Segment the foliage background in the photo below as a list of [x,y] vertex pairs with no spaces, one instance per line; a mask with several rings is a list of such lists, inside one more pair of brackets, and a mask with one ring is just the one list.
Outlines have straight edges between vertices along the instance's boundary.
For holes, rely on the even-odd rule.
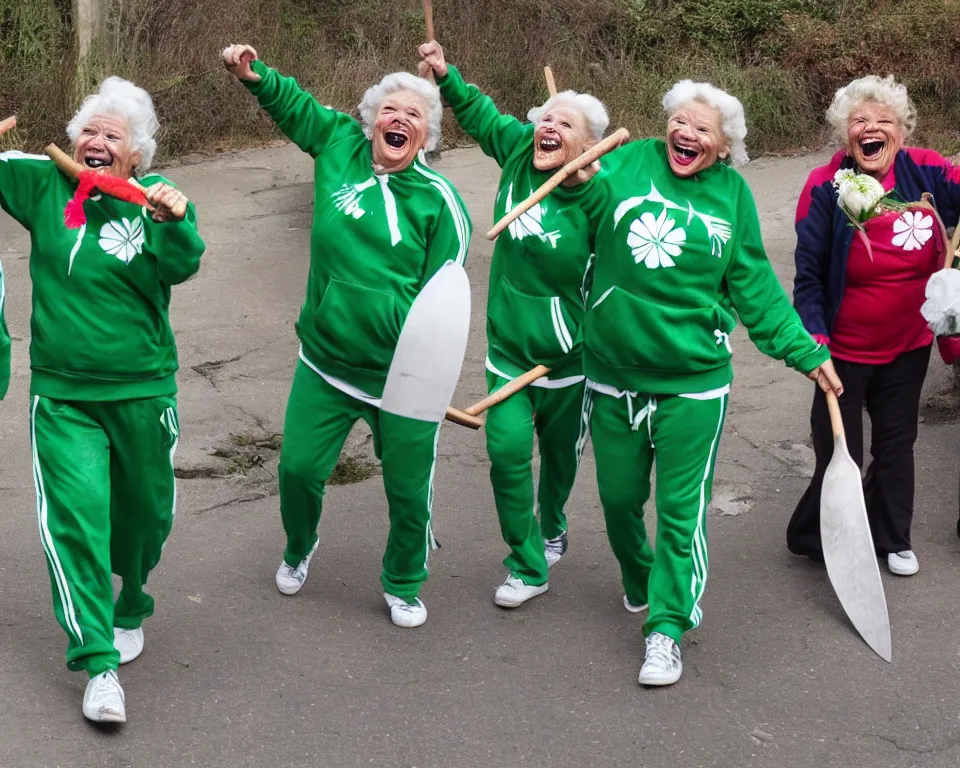
[[[472,2],[434,1],[435,26],[450,61],[495,98],[501,109],[521,116],[547,96],[541,68],[549,63],[560,87],[593,92],[606,103],[614,126],[626,125],[635,136],[656,134],[663,130],[659,102],[664,91],[679,78],[707,79],[739,96],[746,106],[751,154],[793,152],[818,146],[825,140],[823,112],[836,88],[865,73],[892,74],[906,82],[921,114],[915,142],[951,153],[960,148],[960,0],[565,0],[492,0]],[[160,160],[192,151],[230,149],[278,137],[276,130],[220,65],[219,51],[230,42],[250,42],[265,62],[296,78],[323,102],[351,112],[366,87],[396,68],[415,71],[417,47],[426,34],[419,0],[271,0],[109,0],[109,22],[90,72],[78,76],[69,0],[0,0],[0,116],[17,113],[20,126],[0,141],[0,146],[36,149],[51,140],[65,144],[64,126],[82,98],[104,74],[121,74],[153,93],[162,125]],[[446,122],[446,147],[463,139],[452,120]]]

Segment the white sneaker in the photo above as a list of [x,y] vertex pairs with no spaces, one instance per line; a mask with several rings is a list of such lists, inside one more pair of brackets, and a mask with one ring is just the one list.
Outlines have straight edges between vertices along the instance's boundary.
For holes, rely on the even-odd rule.
[[919,570],[919,565],[917,557],[911,549],[896,553],[889,553],[887,557],[887,561],[889,569],[893,574],[901,576],[910,576],[916,574]]
[[558,563],[568,547],[568,539],[567,532],[563,531],[559,536],[552,539],[544,539],[545,552],[548,568],[552,567]]
[[90,679],[86,689],[83,701],[83,713],[86,718],[94,722],[107,723],[122,723],[126,722],[124,693],[118,679],[116,670],[109,670]]
[[391,620],[396,626],[406,628],[413,628],[423,625],[427,618],[427,610],[423,602],[417,597],[415,604],[409,604],[404,599],[385,593],[384,597],[390,609]]
[[639,674],[638,681],[641,685],[654,686],[663,686],[670,685],[678,681],[682,674],[682,664],[679,646],[673,639],[661,633],[653,632],[646,638],[645,647],[645,659]]
[[114,647],[120,653],[120,665],[128,663],[134,660],[142,653],[144,646],[144,633],[142,627],[132,630],[128,630],[114,627]]
[[300,591],[304,584],[307,576],[310,560],[319,545],[319,538],[308,553],[295,568],[282,561],[275,578],[277,589],[285,595],[293,595]]
[[514,608],[535,597],[548,591],[548,582],[538,586],[527,585],[520,579],[509,574],[505,581],[496,591],[494,600],[496,605],[507,608]]
[[624,593],[623,600],[624,607],[627,611],[633,614],[638,614],[647,610],[649,604],[634,605]]

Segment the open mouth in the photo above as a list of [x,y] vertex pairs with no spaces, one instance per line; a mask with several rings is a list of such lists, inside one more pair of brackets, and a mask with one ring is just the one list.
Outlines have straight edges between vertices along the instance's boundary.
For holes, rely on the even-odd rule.
[[865,158],[870,159],[874,158],[880,155],[884,148],[885,142],[877,140],[868,140],[860,143],[861,150]]
[[543,137],[538,144],[540,150],[547,153],[556,151],[560,149],[562,145],[558,139]]
[[408,141],[407,136],[401,133],[393,131],[386,131],[384,135],[384,139],[387,145],[395,149],[402,149]]
[[686,166],[694,162],[699,157],[700,152],[695,149],[687,147],[674,143],[673,148],[676,161],[681,165]]
[[95,169],[103,168],[112,166],[113,162],[113,158],[109,156],[107,157],[86,156],[84,159],[84,163],[88,168]]

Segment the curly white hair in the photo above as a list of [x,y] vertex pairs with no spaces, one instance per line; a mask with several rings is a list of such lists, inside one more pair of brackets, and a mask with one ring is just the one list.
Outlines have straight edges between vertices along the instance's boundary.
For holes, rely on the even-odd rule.
[[145,173],[151,166],[157,146],[155,138],[159,125],[151,96],[143,89],[131,82],[116,76],[110,76],[102,82],[97,92],[86,97],[66,128],[66,132],[71,142],[75,144],[85,126],[97,116],[117,116],[126,121],[130,134],[129,138],[132,149],[140,154],[140,161],[134,170],[139,174]]
[[600,141],[609,125],[609,116],[602,102],[593,96],[583,93],[578,93],[572,90],[568,90],[551,97],[541,106],[532,108],[528,111],[527,118],[535,126],[550,109],[559,104],[566,104],[574,108],[584,115],[594,139]]
[[721,128],[729,144],[731,164],[735,167],[745,165],[749,160],[745,144],[747,130],[743,105],[737,98],[711,84],[685,79],[673,85],[663,98],[662,104],[666,113],[670,115],[683,105],[693,101],[704,103],[718,110],[721,116]]
[[887,106],[895,112],[900,121],[904,134],[904,138],[908,138],[917,126],[917,111],[907,92],[906,86],[897,82],[892,75],[882,78],[875,75],[869,75],[852,81],[847,85],[837,90],[826,114],[826,118],[832,130],[832,137],[841,144],[847,144],[849,114],[856,106],[865,101],[871,101]]
[[426,143],[424,149],[429,152],[435,149],[439,142],[441,134],[442,104],[438,87],[423,78],[402,71],[387,75],[377,84],[367,89],[362,98],[358,108],[364,133],[368,139],[372,139],[375,119],[383,100],[391,93],[404,90],[413,92],[422,97],[426,103],[428,130]]

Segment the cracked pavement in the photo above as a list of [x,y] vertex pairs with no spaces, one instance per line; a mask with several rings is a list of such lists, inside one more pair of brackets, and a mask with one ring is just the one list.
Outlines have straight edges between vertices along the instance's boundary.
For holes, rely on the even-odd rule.
[[[195,158],[164,171],[196,202],[207,249],[198,277],[174,290],[172,316],[181,358],[178,516],[160,566],[150,580],[158,611],[147,623],[144,656],[121,670],[130,721],[118,732],[97,730],[83,720],[80,707],[85,680],[64,668],[65,637],[54,621],[45,562],[37,533],[28,436],[28,237],[5,215],[0,222],[15,375],[0,414],[5,459],[0,469],[0,679],[8,704],[0,710],[0,764],[5,768],[150,767],[359,766],[458,768],[535,765],[596,766],[943,768],[960,764],[960,617],[956,611],[960,542],[956,537],[959,424],[926,410],[917,447],[917,512],[913,535],[922,570],[911,579],[896,579],[882,568],[893,630],[893,664],[872,653],[849,626],[821,567],[792,557],[785,550],[783,529],[813,467],[807,418],[813,384],[753,349],[741,327],[733,335],[736,378],[720,453],[709,523],[711,570],[702,627],[684,638],[684,679],[669,690],[643,690],[636,683],[641,651],[640,620],[622,610],[618,571],[607,544],[589,450],[569,504],[570,550],[551,576],[549,593],[511,613],[492,605],[504,555],[488,482],[483,433],[445,424],[441,437],[435,501],[436,533],[443,547],[431,554],[431,577],[421,594],[431,613],[425,628],[408,631],[391,626],[378,583],[387,512],[379,477],[329,488],[319,548],[301,595],[279,596],[272,581],[284,545],[276,494],[276,445],[297,350],[294,329],[307,274],[313,171],[309,158],[286,145],[210,158]],[[457,185],[472,214],[475,232],[468,267],[474,290],[472,338],[455,404],[462,407],[483,396],[483,319],[491,245],[484,240],[499,172],[474,148],[444,153],[437,167]],[[745,170],[757,199],[771,260],[785,287],[792,276],[793,208],[808,171],[830,152],[812,156],[754,161]],[[943,388],[949,376],[935,352],[924,398]],[[346,451],[362,460],[372,455],[364,426],[353,433]]]

